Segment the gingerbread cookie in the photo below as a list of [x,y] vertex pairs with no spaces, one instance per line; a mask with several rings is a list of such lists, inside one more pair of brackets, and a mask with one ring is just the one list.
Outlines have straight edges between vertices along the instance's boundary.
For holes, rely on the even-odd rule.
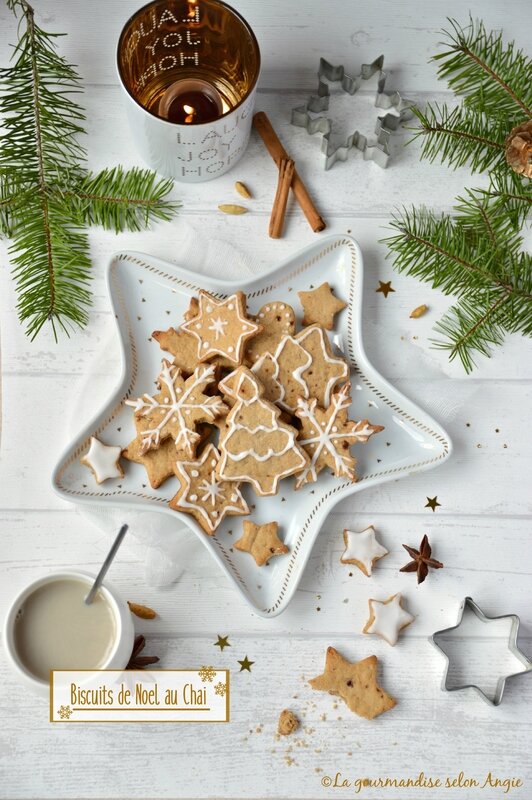
[[345,529],[343,533],[345,549],[340,559],[341,563],[346,564],[355,565],[369,578],[372,574],[372,569],[376,562],[388,554],[387,549],[380,544],[376,537],[374,526],[370,526],[361,532],[356,532]]
[[226,516],[244,515],[249,513],[249,508],[239,489],[239,483],[221,480],[216,474],[221,454],[213,444],[208,444],[197,461],[175,461],[175,474],[180,483],[180,488],[169,504],[172,509],[192,515],[207,534],[212,535]]
[[252,337],[261,331],[262,327],[249,319],[246,314],[246,295],[242,292],[237,292],[224,300],[218,300],[204,290],[200,290],[198,313],[181,326],[181,330],[189,333],[195,337],[197,344],[197,357],[200,362],[207,361],[218,355],[228,359],[232,365],[238,365],[242,363],[245,344]]
[[245,352],[246,364],[251,365],[266,353],[274,353],[284,335],[295,335],[296,323],[295,313],[292,307],[285,303],[277,301],[272,301],[262,306],[253,319],[262,326],[262,331],[248,341]]
[[336,385],[342,380],[347,378],[349,374],[348,366],[344,359],[333,356],[329,340],[325,331],[317,324],[304,329],[294,336],[288,335],[281,338],[275,352],[263,354],[252,366],[253,371],[264,385],[266,398],[292,413],[295,411],[298,399],[315,397],[320,405],[327,407],[330,403],[331,394]]
[[224,479],[250,482],[259,495],[275,494],[280,480],[301,470],[308,464],[309,459],[297,442],[297,431],[292,426],[281,421],[279,409],[263,397],[264,390],[256,377],[248,368],[241,366],[219,383],[219,390],[233,398],[234,403],[226,418],[226,427],[221,436],[219,445],[222,456],[218,468],[218,475]]
[[278,725],[278,734],[284,736],[293,734],[300,726],[299,720],[293,712],[287,709],[284,709],[279,716]]
[[334,647],[328,647],[326,657],[325,670],[323,674],[309,681],[312,688],[316,690],[328,692],[333,695],[340,696],[345,702],[351,711],[367,719],[371,719],[391,709],[396,705],[396,701],[379,686],[377,679],[378,659],[374,655],[357,662],[352,663],[342,657]]
[[124,472],[119,462],[121,451],[121,446],[112,446],[106,445],[96,438],[97,437],[91,436],[89,450],[79,461],[90,469],[97,483],[100,484],[109,479],[124,477]]
[[397,593],[383,602],[369,598],[369,604],[370,616],[363,630],[363,633],[377,635],[386,640],[389,644],[393,646],[397,643],[399,634],[401,630],[411,624],[415,618],[401,606],[401,594]]
[[192,375],[185,381],[180,369],[164,359],[158,381],[160,392],[154,395],[146,393],[136,400],[126,400],[126,404],[134,407],[136,419],[143,419],[146,424],[141,432],[142,442],[142,452],[158,447],[161,441],[169,437],[174,439],[178,454],[182,451],[184,457],[192,458],[201,435],[195,430],[198,423],[210,421],[223,414],[227,409],[220,397],[204,395],[204,389],[215,381],[215,367],[211,365],[197,367]]
[[335,476],[344,477],[353,481],[357,480],[355,470],[356,460],[350,453],[349,449],[352,444],[359,442],[366,442],[372,434],[382,430],[382,426],[371,426],[367,420],[355,422],[348,419],[347,414],[351,403],[350,384],[345,384],[338,393],[333,394],[331,405],[326,409],[320,408],[315,398],[308,400],[299,399],[295,415],[301,420],[302,425],[298,440],[310,457],[310,463],[297,478],[296,485],[297,489],[307,483],[316,481],[318,473],[326,467],[331,468]]
[[171,327],[164,331],[153,331],[152,336],[159,344],[162,350],[169,353],[173,356],[173,364],[181,370],[183,374],[190,375],[196,367],[198,362],[197,353],[197,342],[191,335],[183,331]]
[[289,548],[278,538],[278,522],[272,522],[260,525],[247,520],[243,522],[243,535],[239,540],[234,543],[234,547],[241,551],[250,553],[258,566],[262,566],[268,563],[269,559],[275,556],[285,554],[289,552]]
[[318,287],[308,291],[301,291],[297,293],[304,311],[304,316],[302,321],[303,325],[309,325],[317,323],[327,330],[332,330],[334,325],[334,316],[348,305],[343,301],[335,297],[328,282],[325,282]]
[[143,443],[141,433],[126,447],[122,451],[122,455],[130,461],[144,465],[151,488],[157,489],[170,477],[174,476],[174,466],[177,459],[177,452],[174,440],[171,438],[164,439],[158,448],[145,451],[143,449]]

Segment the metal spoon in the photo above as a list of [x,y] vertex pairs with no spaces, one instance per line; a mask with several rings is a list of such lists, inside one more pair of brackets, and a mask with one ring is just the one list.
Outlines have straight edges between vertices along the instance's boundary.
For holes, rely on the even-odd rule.
[[100,587],[109,568],[123,540],[128,529],[128,525],[124,524],[121,528],[94,582],[89,592],[85,598],[84,602],[88,605],[92,603],[97,592]]

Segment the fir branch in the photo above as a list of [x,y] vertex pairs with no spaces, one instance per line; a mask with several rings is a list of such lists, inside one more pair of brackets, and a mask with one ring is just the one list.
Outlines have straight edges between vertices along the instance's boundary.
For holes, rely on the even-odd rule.
[[482,194],[487,198],[493,213],[503,218],[505,217],[512,226],[514,231],[519,231],[532,210],[532,182],[528,179],[522,177],[509,169],[503,172],[495,171],[490,175],[490,185],[488,189],[476,190],[478,194]]
[[416,128],[411,141],[422,138],[421,157],[433,161],[437,158],[455,168],[468,164],[473,172],[486,171],[500,160],[504,153],[504,142],[510,126],[508,118],[504,115],[491,119],[487,132],[485,119],[481,112],[457,107],[451,110],[445,105],[427,104],[424,112],[414,107],[413,111],[420,123],[420,128]]
[[455,20],[449,19],[452,30],[443,32],[449,49],[434,56],[433,61],[440,62],[438,76],[447,80],[449,88],[458,94],[466,94],[465,105],[488,113],[507,114],[532,117],[532,61],[520,50],[516,49],[514,42],[505,44],[501,33],[486,31],[484,24],[480,21],[474,22],[470,16],[470,24],[464,30]]
[[117,233],[125,229],[140,230],[156,220],[165,221],[171,219],[174,212],[181,205],[177,202],[172,202],[164,199],[172,188],[173,182],[168,179],[162,179],[149,170],[134,168],[126,172],[122,167],[115,167],[96,174],[90,173],[83,177],[73,191],[67,191],[63,193],[75,220],[81,225],[100,225]]
[[0,113],[3,117],[3,135],[0,140],[0,233],[11,238],[10,252],[18,294],[18,309],[20,320],[27,323],[27,332],[33,339],[46,322],[50,322],[55,338],[60,329],[68,333],[70,328],[87,324],[87,307],[90,303],[91,268],[87,235],[82,228],[95,222],[118,232],[127,228],[138,230],[155,220],[170,219],[178,204],[165,199],[173,183],[147,170],[108,169],[97,175],[88,173],[84,164],[85,152],[79,141],[85,117],[82,108],[72,97],[81,91],[81,81],[75,70],[56,51],[57,35],[45,32],[36,24],[33,9],[25,0],[8,0],[8,8],[21,15],[19,40],[15,48],[11,67],[0,70]]

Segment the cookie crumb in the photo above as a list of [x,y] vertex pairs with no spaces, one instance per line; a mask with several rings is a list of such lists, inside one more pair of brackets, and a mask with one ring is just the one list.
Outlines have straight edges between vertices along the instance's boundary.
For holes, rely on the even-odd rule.
[[278,727],[278,733],[284,736],[291,735],[299,728],[300,724],[299,720],[293,712],[287,709],[284,709],[279,716]]

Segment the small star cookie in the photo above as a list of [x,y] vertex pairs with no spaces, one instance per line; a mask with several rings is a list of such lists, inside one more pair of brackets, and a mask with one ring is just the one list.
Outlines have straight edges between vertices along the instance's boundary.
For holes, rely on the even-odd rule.
[[122,450],[123,457],[130,461],[141,464],[144,466],[150,484],[153,489],[157,489],[170,477],[174,476],[174,466],[177,459],[177,452],[174,440],[170,438],[165,439],[157,449],[144,451],[143,447],[142,436],[139,434],[127,447]]
[[254,558],[258,566],[262,566],[267,563],[273,556],[285,554],[289,552],[289,548],[278,538],[278,522],[272,522],[260,525],[247,520],[243,522],[243,535],[239,540],[234,543],[234,547],[241,551],[250,553]]
[[245,354],[246,362],[251,365],[266,353],[274,353],[281,339],[287,335],[294,336],[296,327],[296,319],[294,309],[287,304],[277,301],[272,301],[262,306],[257,314],[253,317],[254,321],[262,326],[262,331],[247,342]]
[[415,617],[405,610],[401,604],[401,594],[397,593],[384,602],[372,599],[368,599],[370,616],[363,630],[363,633],[377,635],[386,640],[389,644],[393,646],[397,643],[399,634],[401,630],[409,625],[414,621]]
[[371,426],[367,419],[360,422],[350,421],[347,416],[351,402],[349,382],[333,395],[331,405],[326,409],[318,407],[316,399],[306,400],[299,398],[295,414],[301,420],[301,429],[297,441],[310,457],[310,462],[296,479],[296,490],[309,482],[316,482],[318,473],[329,466],[337,477],[345,477],[353,481],[358,480],[355,471],[356,459],[351,454],[349,449],[352,444],[359,442],[365,443],[371,435],[383,429],[382,426]]
[[381,559],[388,554],[388,550],[379,543],[376,537],[374,526],[370,526],[361,532],[356,532],[345,529],[343,533],[345,546],[345,550],[340,559],[341,563],[355,565],[369,578],[372,573],[372,569],[377,560]]
[[327,330],[332,330],[334,325],[334,316],[348,305],[339,298],[335,297],[328,282],[325,282],[318,287],[309,291],[301,291],[297,293],[304,311],[304,316],[302,322],[304,326],[317,323]]
[[90,442],[90,446],[88,451],[79,461],[90,469],[97,483],[100,484],[109,479],[124,477],[124,472],[119,462],[121,451],[121,446],[112,446],[106,445],[92,435]]
[[217,477],[216,472],[220,457],[220,453],[213,444],[208,444],[197,461],[175,461],[175,473],[180,483],[180,488],[169,504],[172,509],[192,515],[208,535],[212,535],[226,516],[244,515],[249,513],[249,508],[239,489],[239,482],[225,481]]
[[185,380],[180,369],[164,359],[158,381],[160,392],[152,396],[146,393],[135,400],[126,400],[126,405],[134,407],[136,420],[143,420],[141,435],[142,439],[142,452],[158,447],[163,440],[171,436],[174,440],[178,453],[178,457],[194,458],[195,449],[201,437],[196,428],[199,423],[210,422],[228,410],[219,396],[209,396],[204,393],[204,389],[215,381],[216,369],[213,365],[199,365],[192,375]]
[[217,355],[225,356],[233,365],[238,365],[242,363],[245,344],[249,339],[257,334],[262,330],[262,326],[251,321],[246,314],[246,295],[242,292],[237,292],[224,300],[217,299],[204,290],[200,290],[198,301],[199,305],[197,315],[188,320],[181,326],[181,330],[189,333],[195,337],[197,342],[197,356],[200,362],[206,361]]
[[342,657],[340,653],[333,647],[328,647],[326,657],[325,669],[323,674],[309,681],[312,688],[316,690],[328,692],[333,695],[340,696],[345,702],[351,711],[367,719],[371,719],[391,709],[396,705],[396,701],[379,686],[377,679],[378,659],[374,655],[357,662],[352,663]]

